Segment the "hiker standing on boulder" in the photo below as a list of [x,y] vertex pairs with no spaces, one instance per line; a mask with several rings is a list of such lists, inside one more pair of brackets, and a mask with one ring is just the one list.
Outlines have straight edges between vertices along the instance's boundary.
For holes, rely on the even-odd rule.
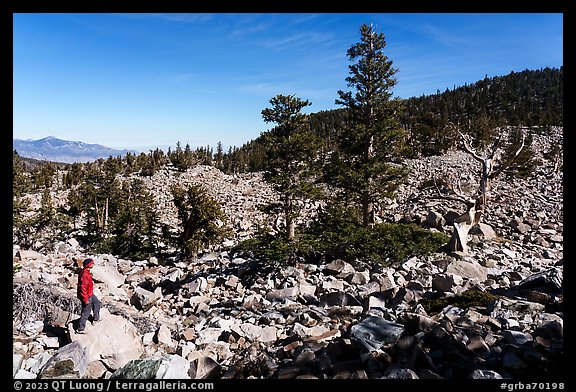
[[77,291],[77,297],[81,300],[82,304],[81,316],[78,323],[77,333],[84,333],[86,322],[93,311],[93,323],[99,321],[100,315],[100,311],[101,301],[94,295],[93,288],[93,281],[91,273],[91,269],[94,264],[94,260],[89,258],[88,258],[83,261],[83,268],[79,273]]

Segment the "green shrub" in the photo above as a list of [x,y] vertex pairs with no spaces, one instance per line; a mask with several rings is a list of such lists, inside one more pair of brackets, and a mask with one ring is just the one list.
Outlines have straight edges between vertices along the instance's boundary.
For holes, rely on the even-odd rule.
[[390,265],[403,262],[410,257],[427,254],[438,251],[449,239],[447,235],[430,231],[413,224],[402,224],[386,223],[378,224],[372,227],[364,227],[350,220],[331,220],[327,222],[313,224],[303,233],[298,234],[295,241],[290,241],[280,234],[259,233],[254,237],[237,245],[232,251],[237,252],[243,251],[252,253],[256,258],[269,261],[290,261],[299,257],[307,260],[330,259],[341,258],[350,261],[356,259],[371,263],[380,263],[384,265]]
[[445,297],[430,299],[423,299],[419,302],[424,308],[428,314],[437,314],[448,305],[452,305],[462,309],[466,309],[472,306],[479,306],[486,307],[493,301],[494,301],[500,297],[493,294],[479,290],[468,290],[458,295],[451,297]]
[[264,262],[271,264],[279,262],[292,262],[299,258],[309,260],[317,256],[318,248],[320,248],[319,244],[313,236],[306,234],[298,234],[294,241],[287,239],[284,233],[270,234],[272,233],[259,232],[253,237],[241,242],[231,249],[231,253],[248,253],[254,257]]
[[342,227],[343,231],[326,231],[322,234],[320,243],[323,251],[336,257],[347,259],[359,259],[364,261],[380,263],[386,265],[401,263],[410,257],[424,255],[438,251],[449,239],[447,235],[431,231],[412,224],[381,223],[371,227],[364,227],[357,225],[349,224]]

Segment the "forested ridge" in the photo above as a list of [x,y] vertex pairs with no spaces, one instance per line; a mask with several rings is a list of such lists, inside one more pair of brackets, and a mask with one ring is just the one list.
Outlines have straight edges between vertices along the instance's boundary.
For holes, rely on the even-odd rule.
[[[449,122],[460,125],[472,132],[502,125],[523,126],[538,126],[544,130],[551,126],[563,126],[563,68],[546,68],[536,70],[526,70],[519,72],[513,72],[504,76],[488,77],[469,85],[460,86],[430,95],[425,95],[402,100],[402,109],[399,113],[399,121],[409,134],[408,147],[404,152],[408,157],[439,155],[453,146],[454,138],[447,126]],[[228,151],[223,151],[221,142],[216,146],[197,147],[194,151],[187,143],[185,150],[177,143],[174,151],[169,150],[167,156],[174,156],[177,165],[188,168],[191,162],[215,166],[228,174],[261,171],[266,148],[262,135],[239,146],[229,147]],[[337,147],[335,143],[337,135],[345,129],[347,118],[346,109],[335,109],[309,114],[310,129],[323,140],[323,147],[327,152]],[[142,167],[159,166],[153,162],[162,162],[160,150],[145,154],[135,155],[130,153],[126,155],[127,166],[131,167],[133,162],[137,162],[134,166],[134,172]],[[41,162],[37,160],[21,157],[28,168],[36,166]]]
[[[84,211],[94,215],[87,223],[94,226],[90,231],[100,232],[96,227],[111,225],[115,221],[101,222],[95,207],[106,207],[110,216],[121,213],[121,209],[129,207],[120,199],[144,192],[137,184],[123,185],[113,179],[119,174],[125,176],[150,177],[167,164],[179,173],[197,165],[214,166],[229,175],[270,170],[266,165],[266,154],[273,129],[240,147],[231,147],[226,153],[219,142],[215,150],[209,146],[192,149],[188,143],[184,147],[177,141],[175,148],[165,152],[159,149],[145,153],[99,159],[93,162],[68,164],[42,161],[21,157],[14,150],[14,174],[13,178],[15,223],[16,234],[23,240],[32,228],[46,226],[67,227],[74,226],[76,218]],[[400,153],[407,159],[442,154],[456,145],[458,138],[450,124],[456,124],[478,144],[489,141],[498,126],[533,126],[536,132],[546,134],[551,127],[562,126],[563,92],[562,67],[513,72],[505,76],[486,78],[473,84],[458,87],[434,94],[398,101],[397,117],[400,127],[405,131]],[[317,147],[322,151],[317,155],[321,160],[338,151],[338,139],[351,128],[349,112],[344,108],[310,114],[307,118],[310,130],[317,138]],[[149,243],[145,246],[137,241],[129,246],[125,243],[106,245],[113,249],[120,247],[153,253],[156,246],[152,244],[159,240],[160,225],[152,217],[156,214],[150,211],[131,218],[139,231],[147,231],[143,236]],[[44,192],[46,205],[34,219],[24,218],[27,208],[19,201],[20,197],[31,192]],[[68,209],[56,213],[47,191],[54,187],[71,190]],[[516,169],[518,174],[529,172],[535,163],[530,161],[534,152],[528,147],[523,153],[524,166]],[[94,237],[89,235],[89,242],[100,243]],[[142,205],[143,210],[149,210],[152,206]],[[106,238],[112,233],[99,233]],[[547,151],[548,155],[554,155],[555,151]],[[65,235],[57,229],[57,236]],[[128,235],[133,241],[139,238]]]
[[[410,157],[437,155],[454,146],[456,139],[446,125],[450,122],[458,124],[479,139],[489,137],[488,132],[495,127],[504,125],[519,126],[538,126],[544,128],[563,125],[563,68],[547,68],[537,70],[527,70],[484,79],[472,84],[456,87],[434,94],[402,100],[402,108],[399,112],[399,122],[408,131],[407,149],[403,152]],[[231,148],[224,156],[221,169],[227,173],[261,171],[266,148],[261,136],[238,147]],[[323,139],[325,149],[329,151],[336,147],[335,142],[339,133],[346,129],[347,114],[345,108],[311,113],[309,119],[311,129]]]

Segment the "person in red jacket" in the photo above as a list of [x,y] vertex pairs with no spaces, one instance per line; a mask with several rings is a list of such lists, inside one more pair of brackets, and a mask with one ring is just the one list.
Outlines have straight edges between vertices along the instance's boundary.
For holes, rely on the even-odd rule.
[[94,295],[93,288],[93,281],[91,273],[91,269],[94,264],[94,260],[89,258],[84,260],[83,264],[83,268],[79,273],[77,291],[77,297],[81,300],[82,304],[81,316],[78,323],[77,333],[84,333],[86,322],[92,312],[93,314],[93,323],[99,321],[100,315],[100,311],[101,301]]

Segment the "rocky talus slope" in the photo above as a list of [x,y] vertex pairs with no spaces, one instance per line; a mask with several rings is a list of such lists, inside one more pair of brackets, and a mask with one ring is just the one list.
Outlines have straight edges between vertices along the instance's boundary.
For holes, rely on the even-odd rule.
[[[500,177],[495,182],[484,225],[470,233],[471,255],[457,258],[443,253],[411,258],[394,269],[359,261],[335,260],[326,264],[297,263],[268,269],[244,254],[232,254],[224,248],[204,253],[190,263],[150,260],[127,260],[107,254],[88,254],[74,238],[54,245],[53,249],[26,250],[13,246],[14,261],[23,267],[13,275],[13,378],[148,378],[245,379],[250,378],[297,379],[482,379],[559,380],[563,378],[563,173],[554,169],[554,163],[540,155],[541,163],[531,177],[523,179]],[[177,176],[165,169],[146,181],[169,222],[175,219],[165,192],[171,183],[202,183],[223,206],[239,239],[252,235],[258,222],[268,222],[257,206],[276,197],[258,174],[230,176],[208,167],[197,167]],[[381,213],[381,220],[417,223],[449,234],[453,217],[462,212],[462,205],[431,198],[433,191],[421,185],[447,168],[455,168],[472,180],[479,169],[466,153],[453,152],[444,156],[406,161],[412,172],[409,182],[399,190],[398,198]],[[103,302],[101,322],[88,324],[84,335],[74,334],[73,324],[79,316],[79,301],[75,299],[77,263],[87,256],[96,260],[93,270],[96,294]],[[534,138],[535,151],[547,151],[547,138]]]

